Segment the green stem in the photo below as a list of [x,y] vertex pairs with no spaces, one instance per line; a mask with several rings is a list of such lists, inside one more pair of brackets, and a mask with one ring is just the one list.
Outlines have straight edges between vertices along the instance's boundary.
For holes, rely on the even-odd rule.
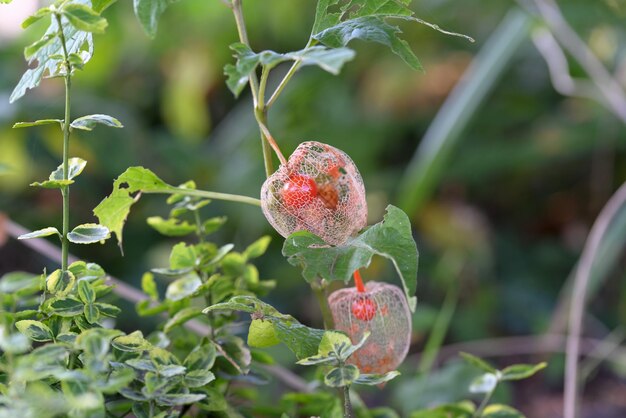
[[160,189],[144,190],[143,193],[150,194],[178,194],[182,195],[202,197],[217,200],[230,201],[232,202],[243,203],[255,206],[261,206],[261,201],[255,198],[246,196],[222,193],[194,189],[172,188]]
[[349,390],[349,386],[345,386],[343,387],[344,409],[344,418],[352,418],[353,416],[352,406],[350,398]]
[[491,391],[487,393],[478,408],[474,413],[471,418],[481,418],[483,414],[484,410],[488,404],[497,386],[498,385],[494,385],[494,387]]
[[197,209],[193,211],[196,224],[196,234],[198,237],[200,243],[204,243],[204,238],[202,230],[202,225],[199,212]]
[[[267,108],[271,107],[278,98],[282,92],[285,87],[302,64],[302,60],[296,60],[292,65],[283,78],[270,98],[267,102]],[[315,39],[310,38],[304,49],[308,48],[316,43]]]
[[333,318],[332,313],[329,306],[325,290],[325,286],[319,282],[311,283],[311,287],[317,299],[321,311],[325,329],[329,330],[334,329],[334,322]]
[[[250,46],[245,25],[242,8],[242,4],[241,0],[232,0],[232,8],[237,28],[240,41],[242,43],[249,47]],[[252,71],[249,76],[249,82],[253,96],[254,106],[257,107],[258,101],[258,83],[256,74]]]
[[[68,181],[69,173],[69,149],[70,127],[70,104],[71,76],[72,68],[70,63],[60,13],[55,15],[59,30],[59,36],[63,50],[65,67],[66,73],[64,77],[65,81],[65,110],[63,124],[63,179]],[[68,267],[69,243],[68,239],[69,225],[69,184],[61,188],[62,197],[63,215],[62,238],[62,271],[66,271]]]
[[255,109],[255,115],[260,131],[262,145],[263,155],[266,177],[268,177],[274,172],[272,156],[272,152],[271,145],[264,134],[261,126],[265,126],[267,122],[267,108],[260,111]]

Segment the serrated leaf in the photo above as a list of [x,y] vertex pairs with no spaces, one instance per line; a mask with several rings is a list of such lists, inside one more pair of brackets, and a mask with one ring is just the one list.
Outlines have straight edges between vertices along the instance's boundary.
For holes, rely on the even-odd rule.
[[364,16],[344,21],[334,26],[328,28],[314,35],[313,38],[330,48],[338,48],[347,46],[352,40],[357,39],[370,42],[374,42],[382,44],[388,47],[411,67],[417,70],[422,70],[422,66],[406,41],[402,40],[397,36],[402,32],[398,27],[388,24],[383,18],[376,16]]
[[46,286],[49,293],[57,295],[62,297],[66,295],[73,289],[76,279],[73,273],[69,271],[61,271],[59,268],[49,275],[46,279]]
[[157,32],[158,20],[163,12],[166,10],[169,5],[177,1],[178,0],[133,0],[135,14],[147,35],[151,38],[155,37]]
[[15,323],[16,328],[23,334],[30,339],[34,341],[41,342],[51,341],[53,338],[53,334],[49,327],[41,322],[33,320],[23,320]]
[[459,355],[468,363],[486,372],[491,373],[496,373],[497,369],[484,360],[480,358],[469,353],[464,352],[460,352]]
[[256,258],[262,256],[266,251],[271,241],[271,237],[267,236],[264,236],[259,239],[250,245],[244,250],[243,254],[246,259]]
[[529,364],[520,364],[512,365],[503,369],[501,372],[502,375],[501,380],[505,381],[508,380],[520,380],[525,379],[532,376],[539,371],[547,367],[547,363],[543,362],[535,365]]
[[494,390],[498,383],[498,377],[493,373],[486,373],[473,380],[471,384],[469,389],[471,393],[489,393]]
[[83,312],[83,303],[79,300],[73,297],[68,297],[56,299],[50,303],[50,307],[54,315],[65,317],[70,317],[74,316],[79,315]]
[[109,230],[107,227],[97,224],[90,223],[84,224],[75,227],[72,231],[68,233],[67,237],[69,241],[74,243],[81,244],[89,244],[99,242],[105,240],[109,237]]
[[174,218],[170,218],[166,220],[159,216],[147,217],[147,224],[163,235],[173,237],[182,236],[187,235],[196,231],[196,226],[184,221]]
[[154,280],[154,276],[150,273],[146,273],[142,276],[141,285],[142,289],[144,293],[145,293],[149,296],[151,300],[156,301],[159,299],[157,286]]
[[415,293],[417,285],[418,251],[412,236],[410,222],[406,214],[397,207],[389,205],[383,221],[369,228],[355,238],[349,239],[345,244],[334,247],[326,245],[322,239],[306,231],[297,232],[289,236],[285,241],[282,252],[290,264],[302,268],[302,274],[307,281],[311,282],[320,277],[330,281],[335,280],[341,280],[347,283],[355,270],[367,267],[375,254],[389,259],[392,263],[401,280],[411,311],[414,312],[416,305]]
[[75,119],[70,125],[72,128],[90,131],[94,129],[98,124],[110,127],[117,128],[122,128],[123,126],[119,120],[111,116],[103,114],[92,114]]
[[151,171],[142,167],[130,167],[115,180],[112,193],[101,202],[93,211],[98,218],[101,224],[105,226],[116,235],[121,250],[123,238],[122,231],[131,207],[138,200],[139,194],[134,198],[129,194],[141,191],[146,191],[162,189],[171,189],[173,187],[165,183]]
[[280,343],[280,341],[273,326],[272,322],[259,319],[254,319],[251,323],[248,332],[247,342],[250,347],[263,348],[271,347]]
[[194,245],[188,245],[184,242],[180,242],[173,247],[169,257],[170,269],[175,270],[193,268],[196,266],[197,256]]
[[331,370],[326,374],[324,378],[324,382],[327,386],[337,388],[348,386],[355,382],[358,378],[360,374],[359,370],[356,366],[352,365],[344,365],[344,366],[335,368]]
[[58,119],[41,119],[43,120],[38,120],[31,122],[19,122],[14,124],[12,128],[23,128],[35,126],[54,124],[59,124],[59,126],[61,126],[63,122],[62,120]]
[[195,273],[190,273],[170,283],[170,284],[167,288],[165,295],[166,299],[173,301],[177,301],[193,295],[196,291],[202,284],[200,277]]
[[108,24],[106,20],[89,7],[83,4],[73,3],[69,3],[64,6],[61,11],[66,18],[67,18],[71,25],[82,31],[97,33],[104,33],[105,30]]
[[48,227],[38,230],[25,234],[19,236],[18,239],[19,240],[27,239],[38,238],[44,237],[56,234],[61,238],[61,235],[57,228],[53,227]]
[[188,307],[190,308],[185,308],[177,312],[173,317],[168,320],[164,326],[163,331],[167,333],[175,327],[183,324],[197,316],[202,315],[202,309],[193,307]]
[[[63,48],[59,38],[55,37],[51,42],[44,46],[31,56],[28,62],[31,67],[23,75],[11,95],[9,99],[11,103],[16,101],[25,94],[27,90],[38,86],[42,78],[56,76],[64,74],[65,69],[63,63]],[[78,53],[83,49],[86,53],[83,61],[88,62],[93,52],[93,41],[91,33],[82,31],[77,29],[71,25],[64,25],[63,30],[68,54]],[[59,32],[59,27],[55,19],[51,19],[51,23],[46,32],[43,36],[54,35]],[[90,0],[76,0],[74,4],[80,4],[85,5],[90,4]],[[35,21],[32,19],[27,19],[23,24],[29,25]]]
[[384,374],[360,374],[358,378],[354,380],[354,384],[373,385],[379,385],[387,382],[391,380],[401,374],[397,371],[391,371]]

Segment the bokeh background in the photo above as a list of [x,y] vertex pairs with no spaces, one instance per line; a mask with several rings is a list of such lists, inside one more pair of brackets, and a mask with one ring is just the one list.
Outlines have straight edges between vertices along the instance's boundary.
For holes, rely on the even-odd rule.
[[[319,140],[345,150],[359,166],[367,188],[371,224],[380,220],[388,203],[403,206],[412,220],[420,254],[417,310],[414,316],[414,343],[400,379],[364,395],[370,405],[388,404],[405,413],[441,400],[464,398],[473,373],[456,358],[459,350],[475,352],[502,366],[515,362],[549,361],[548,370],[526,382],[502,387],[495,397],[514,404],[531,418],[560,416],[563,372],[563,299],[589,230],[605,203],[626,178],[626,124],[596,100],[564,96],[555,90],[547,65],[527,30],[514,29],[515,17],[535,11],[531,4],[497,0],[474,1],[426,0],[413,4],[418,17],[476,38],[476,43],[443,35],[422,25],[401,23],[405,36],[426,70],[416,73],[382,46],[354,42],[357,57],[336,77],[310,66],[301,69],[270,113],[270,128],[286,155],[304,140]],[[238,100],[226,88],[222,67],[233,60],[228,45],[238,40],[231,12],[218,1],[185,0],[172,5],[162,17],[156,38],[150,41],[136,21],[130,1],[120,1],[104,13],[110,24],[105,35],[95,36],[95,57],[73,81],[73,116],[102,112],[119,118],[126,127],[121,130],[99,128],[90,133],[74,132],[70,154],[88,160],[87,169],[71,189],[73,223],[95,221],[91,211],[111,190],[113,180],[130,165],[145,165],[172,185],[193,179],[201,189],[257,196],[264,178],[260,142],[247,89]],[[26,66],[21,51],[46,29],[41,23],[23,32],[18,23],[38,7],[36,0],[16,0],[0,7],[0,170],[0,212],[32,230],[60,223],[60,196],[56,191],[30,188],[28,184],[46,177],[61,161],[61,137],[56,127],[11,130],[13,122],[62,116],[63,84],[49,79],[12,106],[7,99]],[[584,366],[586,383],[583,417],[626,417],[626,350],[620,347],[626,333],[625,231],[622,221],[601,252],[585,322]],[[314,326],[322,324],[318,309],[298,270],[288,265],[280,253],[282,242],[256,208],[216,202],[204,209],[206,216],[227,215],[230,221],[214,236],[217,243],[233,242],[240,250],[265,233],[273,236],[271,248],[258,263],[262,278],[277,279],[278,286],[268,299],[279,308]],[[102,265],[108,273],[137,286],[144,271],[165,265],[173,240],[163,238],[146,224],[145,217],[168,214],[163,197],[149,195],[133,208],[125,230],[125,253],[123,257],[112,240],[101,246],[71,247],[74,254]],[[596,57],[626,90],[626,3],[622,0],[561,0],[563,14]],[[315,6],[314,0],[249,0],[243,5],[253,50],[301,50],[308,38]],[[55,264],[0,233],[0,274],[17,269],[38,272]],[[465,81],[492,86],[483,97],[476,93],[476,102],[462,107],[450,93],[478,55],[490,55],[495,64]],[[366,279],[398,281],[389,265],[379,259],[364,275]],[[432,123],[446,100],[460,112],[438,115],[440,126],[457,129],[458,136],[433,131]],[[586,79],[584,68],[568,54],[571,76]],[[123,324],[130,330],[146,326],[130,311]],[[540,19],[525,17],[528,27],[541,27]],[[493,41],[511,38],[498,53]],[[292,363],[291,355],[279,351],[285,366]],[[429,139],[429,154],[422,140],[428,131]],[[433,342],[441,337],[441,351]],[[607,344],[612,350],[596,352]]]

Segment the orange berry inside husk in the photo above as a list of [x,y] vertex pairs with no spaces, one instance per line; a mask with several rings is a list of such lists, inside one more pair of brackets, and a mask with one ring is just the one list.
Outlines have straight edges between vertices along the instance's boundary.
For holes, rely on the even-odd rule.
[[367,296],[361,296],[353,301],[351,307],[352,313],[354,317],[362,321],[371,321],[375,317],[377,309],[376,303]]
[[296,174],[290,176],[288,181],[284,183],[281,193],[282,199],[286,207],[299,209],[310,203],[317,195],[317,186],[313,178],[304,175]]

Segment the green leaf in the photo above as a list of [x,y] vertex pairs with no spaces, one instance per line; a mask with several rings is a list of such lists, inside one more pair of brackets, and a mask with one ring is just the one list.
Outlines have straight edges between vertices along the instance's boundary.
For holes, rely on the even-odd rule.
[[[25,29],[41,19],[42,18],[51,15],[52,11],[47,7],[43,7],[45,8],[38,9],[36,13],[30,16],[25,20],[24,20],[22,24],[22,28]],[[2,0],[1,2],[7,3],[11,1],[12,0]]]
[[118,0],[92,0],[93,10],[97,13],[99,14],[110,6]]
[[72,180],[45,180],[47,181],[39,182],[34,182],[29,185],[35,187],[40,187],[48,189],[60,189],[70,185],[71,184],[75,182]]
[[118,337],[112,340],[111,344],[117,349],[121,351],[128,352],[133,352],[144,351],[150,349],[151,345],[148,341],[143,338],[143,334],[139,330],[132,333],[124,336]]
[[83,280],[90,281],[90,282],[105,276],[105,273],[101,266],[95,263],[87,263],[83,261],[78,261],[71,264],[67,269],[74,274],[77,279]]
[[189,370],[208,370],[213,367],[216,357],[216,349],[214,343],[208,342],[201,345],[197,346],[192,350],[182,364]]
[[173,394],[171,395],[164,395],[157,397],[156,401],[158,405],[169,406],[176,406],[188,404],[193,404],[198,402],[204,399],[207,396],[203,394]]
[[48,292],[57,296],[61,297],[66,295],[73,289],[76,279],[73,273],[69,271],[61,271],[59,268],[49,275],[46,279],[46,285]]
[[422,70],[422,66],[417,58],[410,48],[407,42],[398,37],[401,31],[397,26],[393,26],[387,23],[383,18],[374,16],[365,16],[344,21],[334,26],[327,28],[312,37],[330,48],[338,48],[347,46],[350,41],[356,39],[383,44],[391,49],[394,53],[400,57],[413,69]]
[[215,379],[215,375],[211,372],[206,370],[192,370],[184,376],[183,381],[186,386],[190,388],[194,388],[203,386],[209,383]]
[[150,298],[150,299],[154,301],[158,301],[159,297],[156,283],[154,280],[154,276],[150,273],[146,273],[142,276],[141,285],[143,292],[147,294]]
[[47,227],[45,228],[21,235],[17,238],[20,240],[26,239],[39,238],[44,237],[56,234],[61,238],[61,235],[57,228],[53,227]]
[[481,416],[483,418],[525,418],[523,414],[517,410],[509,406],[497,404],[493,404],[486,407]]
[[112,371],[111,373],[105,381],[96,381],[94,387],[98,390],[105,394],[114,395],[122,389],[128,386],[136,377],[135,373],[132,369],[128,368],[122,368],[117,370]]
[[391,380],[401,374],[397,371],[391,371],[384,374],[360,374],[358,378],[354,380],[354,384],[375,385],[379,385],[387,382]]
[[254,319],[251,323],[249,328],[247,342],[250,347],[265,348],[279,344],[280,342],[273,325],[271,321],[265,321],[261,319]]
[[14,124],[12,128],[23,128],[35,126],[54,124],[59,124],[59,126],[61,126],[63,122],[62,120],[58,119],[41,119],[43,120],[38,120],[31,122],[19,122]]
[[23,320],[15,323],[16,328],[23,334],[33,341],[41,342],[50,341],[53,339],[53,334],[49,327],[41,322],[32,320]]
[[70,317],[74,316],[79,315],[83,312],[83,303],[79,300],[73,297],[62,298],[56,299],[49,304],[53,314],[58,316],[65,317]]
[[[60,39],[55,35],[59,32],[59,28],[56,19],[50,19],[51,23],[43,37],[50,36],[54,36],[53,40],[35,52],[28,60],[30,67],[24,74],[13,91],[9,99],[11,103],[17,100],[25,94],[27,90],[38,86],[42,78],[63,75],[67,71],[63,61],[63,48]],[[93,42],[91,33],[82,31],[77,29],[71,25],[64,25],[63,29],[68,54],[76,54],[82,51],[83,61],[88,62],[91,57],[93,50]],[[90,3],[90,0],[77,0],[73,3],[76,3],[85,5]],[[23,23],[27,26],[39,18],[37,18],[29,18]],[[41,17],[50,13],[44,11]]]
[[34,274],[18,271],[4,274],[0,279],[0,294],[8,294],[24,292],[30,293],[34,293],[40,290],[40,275],[32,275]]
[[99,310],[95,304],[91,303],[88,303],[84,305],[84,314],[85,318],[89,324],[96,324],[97,322],[100,318],[100,314]]
[[90,223],[86,224],[83,224],[76,227],[70,232],[68,233],[67,237],[69,241],[74,243],[81,244],[89,244],[99,242],[105,240],[110,236],[109,230],[107,227],[97,224]]
[[90,131],[92,130],[99,124],[110,127],[118,128],[122,128],[123,126],[120,121],[115,118],[108,115],[100,114],[93,114],[77,118],[73,121],[70,126],[75,129],[78,129]]
[[89,282],[85,281],[78,281],[78,294],[81,300],[86,304],[95,302],[96,296],[95,292],[93,288]]
[[193,318],[197,316],[202,315],[202,309],[193,307],[188,307],[190,308],[185,308],[179,311],[171,318],[167,321],[164,327],[163,331],[167,333],[177,326],[182,325]]
[[354,58],[354,51],[347,48],[334,48],[330,49],[322,46],[313,46],[298,51],[281,54],[273,51],[263,51],[259,53],[254,53],[247,45],[240,43],[235,43],[230,46],[235,53],[235,57],[237,61],[235,65],[229,64],[224,67],[224,73],[227,77],[227,85],[234,95],[238,96],[248,82],[248,78],[255,70],[260,65],[266,66],[272,68],[282,62],[289,61],[299,61],[303,66],[308,65],[316,65],[326,71],[336,75],[340,72],[343,65]]
[[502,375],[501,380],[505,381],[510,380],[520,380],[525,379],[532,376],[539,371],[547,367],[547,363],[543,362],[535,365],[529,364],[518,364],[507,367],[501,371]]
[[108,24],[106,20],[88,6],[76,3],[69,3],[64,6],[61,11],[71,24],[73,26],[82,31],[97,33],[104,33],[105,30]]
[[[47,34],[38,40],[28,46],[24,50],[24,55],[26,59],[27,59],[34,55],[38,51],[45,46],[52,42],[52,40],[57,36],[54,34]],[[60,120],[48,119],[48,120],[23,123],[17,123],[12,127],[16,128],[47,124],[51,123],[60,122]]]
[[206,308],[202,311],[206,313],[217,310],[232,310],[241,311],[249,313],[255,313],[264,319],[271,321],[277,336],[280,341],[286,345],[295,354],[298,359],[302,359],[316,355],[321,341],[325,331],[307,327],[301,324],[291,316],[282,314],[269,305],[252,296],[235,296],[227,302],[221,303]]
[[182,242],[175,245],[172,249],[169,260],[170,265],[170,269],[174,270],[192,268],[196,267],[197,257],[198,259],[194,246]]
[[374,255],[383,256],[392,262],[401,280],[411,311],[415,310],[416,298],[418,255],[417,248],[412,236],[410,222],[406,214],[397,207],[389,205],[383,221],[369,228],[357,237],[349,239],[345,244],[334,247],[326,245],[322,239],[306,231],[297,232],[289,236],[285,241],[283,248],[283,254],[287,259],[289,263],[303,269],[302,274],[307,281],[312,282],[319,277],[329,280],[341,280],[347,283],[355,270],[367,267]]
[[157,32],[158,20],[163,12],[166,10],[169,5],[174,3],[177,0],[133,0],[135,14],[147,35],[151,38],[155,37]]
[[227,217],[223,216],[219,217],[215,217],[208,219],[202,223],[202,232],[206,235],[210,234],[216,231],[227,221]]
[[[68,179],[72,180],[76,177],[81,174],[85,167],[87,162],[81,158],[73,157],[68,160]],[[58,168],[49,175],[49,180],[63,180],[63,163],[57,167]]]
[[11,354],[21,354],[26,352],[30,350],[31,344],[26,336],[20,333],[10,333],[5,325],[0,325],[0,348],[3,352]]
[[111,318],[115,318],[121,313],[121,309],[116,306],[106,303],[94,303],[95,307],[97,308],[101,315],[106,316]]
[[170,218],[166,220],[159,216],[147,217],[147,224],[163,235],[173,237],[182,236],[187,235],[196,231],[196,226],[184,221],[174,218]]
[[410,418],[472,418],[475,411],[475,407],[473,403],[469,401],[464,401],[458,403],[441,405],[433,409],[418,411],[411,413]]
[[320,342],[318,349],[318,354],[325,356],[331,353],[336,353],[340,351],[342,347],[347,347],[352,346],[351,340],[348,336],[343,333],[336,331],[326,331],[323,336]]
[[324,382],[327,386],[336,388],[348,386],[355,382],[358,378],[360,374],[359,370],[356,366],[352,365],[344,365],[344,366],[335,368],[331,370],[326,374],[324,378]]
[[489,393],[494,390],[498,383],[498,376],[493,373],[486,373],[473,380],[469,389],[471,393]]
[[93,212],[98,218],[101,224],[105,226],[116,235],[120,247],[121,249],[123,240],[122,231],[131,207],[138,200],[139,196],[131,197],[131,193],[163,189],[170,189],[174,188],[164,182],[151,171],[142,167],[130,167],[114,181],[113,192],[96,207]]
[[196,291],[202,284],[200,277],[194,272],[186,275],[178,279],[171,283],[167,288],[165,298],[172,301],[177,301],[193,295]]
[[494,373],[498,370],[484,360],[478,357],[468,353],[464,352],[460,352],[459,355],[468,363],[486,372]]
[[256,258],[262,256],[266,251],[272,238],[268,236],[264,236],[259,239],[250,245],[244,250],[243,254],[246,259]]

